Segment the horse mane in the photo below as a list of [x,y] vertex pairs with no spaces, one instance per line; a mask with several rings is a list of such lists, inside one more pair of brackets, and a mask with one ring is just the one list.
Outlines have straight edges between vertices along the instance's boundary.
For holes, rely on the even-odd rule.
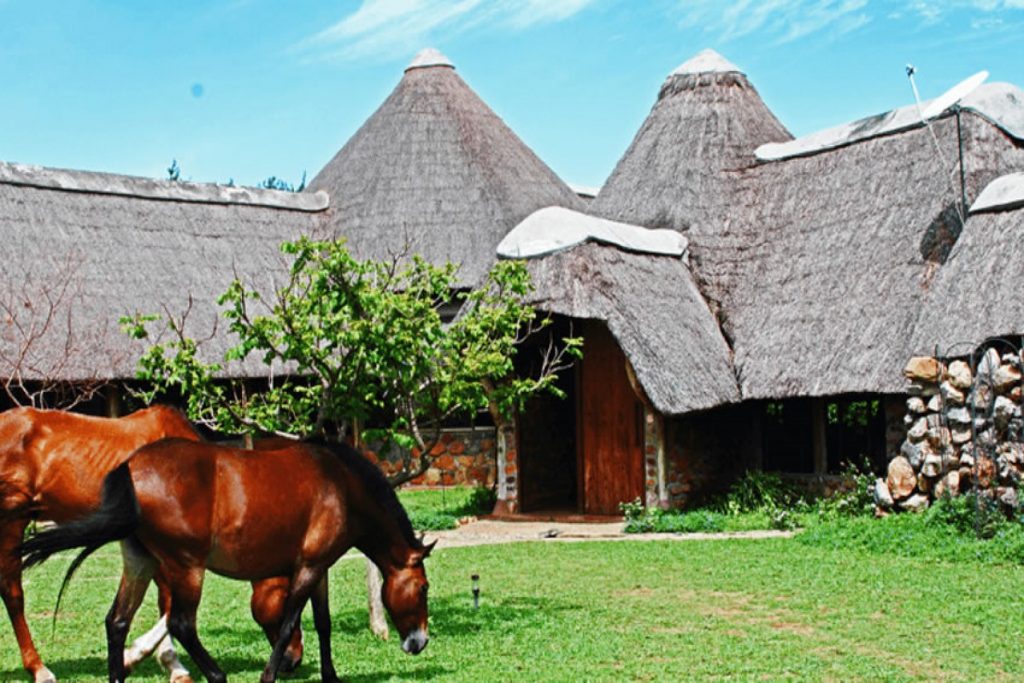
[[393,488],[379,468],[359,451],[344,442],[329,442],[320,438],[306,439],[305,442],[325,449],[333,454],[350,470],[356,474],[363,483],[370,497],[378,501],[396,522],[406,542],[415,550],[423,550],[422,541],[415,533],[407,512],[401,504]]

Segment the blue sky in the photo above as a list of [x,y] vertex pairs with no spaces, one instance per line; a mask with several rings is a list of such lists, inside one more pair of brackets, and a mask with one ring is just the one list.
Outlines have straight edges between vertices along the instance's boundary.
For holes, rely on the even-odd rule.
[[74,0],[0,0],[0,160],[161,177],[174,157],[188,180],[252,184],[272,174],[296,183],[304,170],[312,177],[372,113],[399,81],[404,67],[420,48],[432,45],[451,57],[463,79],[566,181],[597,186],[605,180],[654,103],[660,83],[674,67],[708,46],[743,68],[775,114],[797,135],[913,102],[904,67],[913,62],[922,98],[932,97],[980,69],[991,71],[990,81],[1024,82],[1024,0],[363,0],[214,0],[165,3]]

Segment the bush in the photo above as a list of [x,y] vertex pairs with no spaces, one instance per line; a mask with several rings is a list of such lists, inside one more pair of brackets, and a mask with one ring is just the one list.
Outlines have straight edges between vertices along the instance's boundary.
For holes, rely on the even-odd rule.
[[780,510],[791,509],[801,503],[801,496],[794,486],[784,481],[778,473],[755,471],[751,470],[745,473],[732,487],[720,506],[723,513],[730,515],[761,512],[771,515]]
[[944,495],[935,502],[923,515],[930,524],[950,526],[962,534],[988,539],[995,536],[1001,531],[1015,524],[1006,519],[997,502],[986,496],[980,496],[973,491],[956,497]]
[[819,500],[812,506],[820,519],[831,519],[856,516],[872,516],[874,509],[874,503],[872,492],[875,476],[865,464],[858,464],[851,462],[845,462],[841,470],[841,485],[835,493]]

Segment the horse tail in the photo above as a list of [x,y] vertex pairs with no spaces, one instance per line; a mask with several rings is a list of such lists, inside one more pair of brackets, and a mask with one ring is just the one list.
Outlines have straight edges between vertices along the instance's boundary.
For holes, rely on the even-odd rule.
[[40,564],[58,552],[76,548],[82,549],[69,566],[58,594],[54,620],[66,587],[75,572],[88,556],[107,543],[128,538],[138,527],[140,519],[140,509],[127,461],[109,473],[104,479],[100,507],[89,515],[37,533],[22,543],[19,549],[25,568]]

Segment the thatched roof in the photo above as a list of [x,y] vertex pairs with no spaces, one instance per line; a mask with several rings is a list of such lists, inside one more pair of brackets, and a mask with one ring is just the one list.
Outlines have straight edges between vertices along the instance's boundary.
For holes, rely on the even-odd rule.
[[763,143],[788,140],[792,137],[765,105],[745,75],[723,58],[707,49],[686,62],[668,76],[661,88],[655,105],[588,211],[609,218],[651,227],[672,228],[682,231],[708,229],[709,220],[719,213],[712,200],[724,200],[731,185],[730,173],[755,164],[754,149]]
[[637,379],[656,409],[665,414],[674,415],[739,401],[739,395],[730,361],[730,352],[683,259],[676,257],[631,253],[612,246],[587,243],[568,250],[527,261],[536,291],[534,301],[538,309],[579,319],[595,319],[604,321],[634,368]]
[[930,287],[914,332],[910,350],[919,354],[953,356],[970,354],[980,343],[991,337],[1024,335],[1024,297],[1021,293],[1021,284],[1024,280],[1024,251],[1020,246],[1024,231],[1024,172],[1002,177],[1002,203],[990,201],[981,206],[976,202],[963,233]]
[[[652,227],[673,227],[689,237],[693,271],[731,346],[742,397],[756,399],[904,390],[901,370],[910,352],[909,340],[923,295],[955,237],[951,187],[957,183],[950,167],[957,150],[955,121],[947,115],[932,125],[946,159],[939,161],[929,131],[919,127],[854,141],[837,149],[805,150],[805,155],[768,163],[755,161],[754,149],[767,142],[784,142],[790,138],[741,74],[717,67],[711,72],[670,75],[652,112],[590,209],[603,216]],[[978,94],[998,103],[1000,125],[992,125],[993,106],[987,114],[966,109],[963,116],[969,197],[974,197],[993,177],[1024,166],[1024,151],[1006,129],[1012,129],[1023,100],[1004,86],[989,86]]]
[[[214,302],[237,274],[265,283],[285,270],[278,244],[303,234],[315,234],[327,200],[325,196],[164,181],[0,163],[0,234],[7,249],[0,266],[0,302],[4,307],[0,336],[0,376],[11,375],[10,358],[40,328],[49,313],[57,314],[46,332],[32,343],[24,371],[27,379],[57,374],[63,379],[132,378],[140,348],[118,330],[118,317],[138,313],[161,313],[165,305],[178,316],[187,308],[189,294],[195,301],[188,318],[188,331],[197,336],[209,335],[218,316]],[[229,343],[223,322],[219,334],[206,348],[212,359]]]
[[492,262],[496,245],[507,232],[533,211],[552,204],[579,209],[582,201],[550,170],[459,77],[451,64],[437,53],[415,60],[389,97],[310,183],[310,191],[325,190],[330,194],[329,224],[335,235],[347,238],[354,255],[382,259],[415,252],[434,262],[461,261],[460,281],[468,286],[480,280]]
[[[741,174],[732,229],[741,249],[704,249],[702,264],[709,279],[722,277],[731,283],[721,306],[726,335],[732,339],[741,388],[746,398],[826,395],[859,392],[901,392],[905,386],[900,371],[912,352],[910,340],[921,302],[960,230],[955,207],[959,196],[951,163],[957,151],[956,121],[948,117],[931,125],[946,158],[939,160],[928,129],[918,128],[803,157],[765,164]],[[974,197],[992,178],[1024,164],[1024,148],[980,116],[965,112],[963,119],[968,197]],[[699,249],[699,236],[690,235],[695,254]]]

